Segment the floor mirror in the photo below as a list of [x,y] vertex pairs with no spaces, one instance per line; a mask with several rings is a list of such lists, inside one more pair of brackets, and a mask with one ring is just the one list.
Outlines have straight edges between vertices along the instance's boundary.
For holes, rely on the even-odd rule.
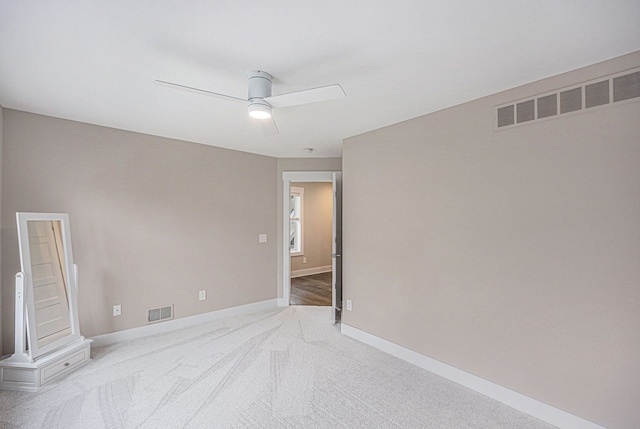
[[78,313],[78,266],[74,265],[68,214],[52,213],[16,213],[21,267],[15,278],[15,353],[0,361],[0,388],[13,390],[36,391],[45,384],[61,377],[89,361],[91,340],[85,339],[80,332]]

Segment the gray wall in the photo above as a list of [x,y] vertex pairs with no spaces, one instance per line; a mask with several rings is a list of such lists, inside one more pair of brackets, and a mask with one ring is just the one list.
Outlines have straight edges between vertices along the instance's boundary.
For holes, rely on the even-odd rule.
[[640,231],[640,101],[624,103],[494,132],[492,107],[640,66],[640,51],[630,55],[534,83],[346,140],[343,155],[344,195],[343,220],[344,298],[353,300],[353,311],[343,314],[344,323],[609,428],[640,428]]
[[[79,313],[82,332],[87,337],[145,325],[147,309],[175,304],[175,318],[276,298],[276,194],[277,159],[90,125],[5,109],[4,114],[3,204],[2,211],[2,268],[4,353],[13,352],[13,276],[20,269],[15,218],[16,211],[67,212],[70,216],[74,256],[80,272]],[[116,304],[122,304],[122,316],[113,317],[111,307]],[[209,293],[207,301],[198,301],[198,291],[204,289]],[[268,233],[268,243],[258,243],[259,233]]]

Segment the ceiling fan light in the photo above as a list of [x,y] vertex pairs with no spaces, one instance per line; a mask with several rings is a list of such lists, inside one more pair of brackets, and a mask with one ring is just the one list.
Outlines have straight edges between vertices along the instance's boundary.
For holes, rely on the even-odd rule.
[[248,113],[250,117],[257,119],[267,119],[272,116],[271,111],[271,107],[265,104],[257,103],[253,103],[248,105]]

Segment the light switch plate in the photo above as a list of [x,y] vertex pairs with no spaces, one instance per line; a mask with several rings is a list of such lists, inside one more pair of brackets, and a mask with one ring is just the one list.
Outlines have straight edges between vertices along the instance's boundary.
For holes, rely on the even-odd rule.
[[117,316],[121,315],[121,305],[114,305],[113,308],[113,316]]
[[259,234],[259,243],[266,243],[267,241],[267,234]]

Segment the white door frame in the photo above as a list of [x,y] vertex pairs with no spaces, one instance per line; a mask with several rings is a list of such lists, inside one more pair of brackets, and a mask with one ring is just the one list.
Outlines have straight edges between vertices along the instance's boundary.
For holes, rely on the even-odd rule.
[[334,171],[292,171],[282,173],[283,181],[283,201],[282,222],[283,228],[282,232],[283,236],[283,255],[282,294],[282,305],[289,307],[291,287],[291,260],[289,246],[286,244],[289,243],[289,202],[290,186],[291,182],[333,182],[333,175]]

